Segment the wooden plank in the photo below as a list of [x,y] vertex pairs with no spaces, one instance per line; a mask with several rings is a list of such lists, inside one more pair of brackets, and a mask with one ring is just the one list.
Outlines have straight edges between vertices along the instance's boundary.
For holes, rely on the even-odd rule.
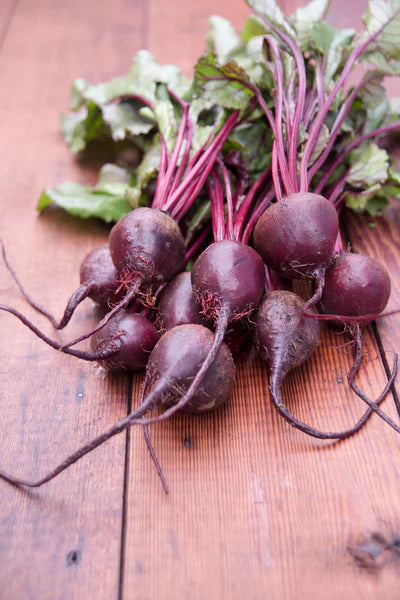
[[[61,139],[58,114],[68,106],[70,85],[75,77],[82,76],[94,81],[101,81],[128,69],[134,52],[144,44],[145,3],[108,2],[101,0],[94,5],[76,0],[61,4],[55,0],[21,0],[11,22],[0,56],[1,155],[0,178],[1,217],[0,234],[6,245],[10,259],[33,296],[59,316],[68,296],[78,284],[78,268],[83,255],[106,239],[108,228],[96,221],[82,222],[53,210],[40,217],[35,214],[35,204],[43,187],[69,179],[85,182],[93,180],[93,172],[76,164]],[[0,522],[1,596],[9,598],[51,599],[114,598],[118,595],[119,582],[125,458],[125,436],[120,436],[42,489],[28,493],[0,481],[1,515]],[[79,446],[126,414],[129,391],[127,376],[104,378],[90,365],[59,354],[46,347],[8,315],[1,313],[0,318],[1,340],[1,468],[28,478],[38,478]],[[1,302],[12,304],[30,316],[54,337],[50,327],[26,305],[2,264],[0,268]],[[92,304],[86,301],[67,331],[56,336],[65,340],[90,327],[94,320]]]
[[[377,418],[373,418],[361,433],[344,443],[332,444],[309,439],[280,420],[269,404],[266,370],[252,350],[238,358],[238,378],[234,393],[228,405],[215,413],[198,418],[182,415],[153,428],[152,437],[172,491],[165,497],[145,449],[141,432],[136,429],[131,432],[124,580],[124,598],[163,599],[169,598],[252,599],[355,598],[392,598],[398,583],[398,560],[394,544],[400,526],[398,457],[400,448],[399,437]],[[289,376],[284,388],[284,396],[296,416],[326,430],[338,430],[355,421],[363,410],[360,400],[350,393],[345,382],[351,363],[349,339],[323,328],[321,347],[306,365]],[[153,0],[151,15],[162,15],[161,25],[155,20],[150,22],[150,49],[157,55],[170,57],[188,71],[202,46],[191,42],[189,23],[197,22],[199,7],[185,4],[185,10],[173,0],[166,4]],[[365,360],[361,369],[360,385],[371,398],[376,397],[387,379],[372,330],[367,329],[365,335]],[[243,23],[243,3],[234,1],[226,5],[202,3],[201,10],[224,14],[238,24]],[[344,16],[339,26],[349,26],[344,20],[349,11],[362,13],[361,1],[349,7],[342,2],[336,14]],[[284,6],[289,13],[299,4],[287,0]],[[138,397],[140,380],[136,380],[132,398]],[[394,406],[386,406],[389,413],[395,416]]]

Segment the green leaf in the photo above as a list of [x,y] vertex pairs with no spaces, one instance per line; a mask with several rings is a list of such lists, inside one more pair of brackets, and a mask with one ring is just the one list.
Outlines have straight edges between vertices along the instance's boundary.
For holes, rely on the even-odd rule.
[[172,152],[174,148],[178,130],[178,124],[175,115],[173,104],[169,101],[156,101],[154,107],[154,112],[160,133],[161,133],[167,146],[168,151]]
[[138,107],[127,102],[123,102],[119,104],[107,104],[102,107],[102,113],[104,121],[110,126],[112,137],[115,141],[123,140],[128,135],[136,136],[149,133],[155,126],[154,121],[147,119],[140,114]]
[[330,6],[330,0],[311,0],[308,4],[303,7],[299,7],[293,14],[290,20],[296,24],[302,22],[316,22],[321,21],[325,18]]
[[204,98],[229,109],[243,109],[247,108],[250,99],[255,94],[245,84],[252,85],[246,72],[236,61],[232,60],[222,66],[218,64],[214,54],[208,53],[200,58],[195,67],[196,78],[198,83],[201,87]]
[[91,86],[85,90],[83,95],[86,100],[91,100],[101,106],[113,99],[122,96],[131,95],[140,97],[152,104],[156,98],[157,84],[162,83],[166,84],[178,94],[183,95],[189,86],[189,82],[181,73],[178,67],[173,65],[161,65],[157,63],[151,53],[145,50],[140,50],[134,58],[133,64],[128,74],[113,79],[107,82]]
[[328,54],[336,33],[336,29],[328,23],[315,22],[313,23],[304,23],[302,29],[298,29],[298,36],[300,40],[302,49],[306,51],[312,48],[315,49],[324,56]]
[[84,96],[85,91],[90,87],[90,83],[86,80],[82,78],[77,78],[73,83],[71,89],[71,93],[70,108],[74,111],[80,108],[84,102],[85,99]]
[[250,174],[255,177],[267,169],[271,165],[272,137],[271,130],[264,119],[260,119],[251,123],[244,123],[235,129],[231,134],[227,143],[227,149],[234,148],[239,150],[248,169]]
[[219,16],[211,16],[209,19],[210,26],[211,28],[207,36],[207,47],[216,54],[219,63],[223,63],[227,62],[232,52],[238,50],[238,47],[242,47],[242,41],[240,36],[228,20]]
[[100,169],[96,187],[104,190],[107,186],[114,185],[112,186],[118,185],[126,187],[130,183],[131,177],[131,171],[114,164],[107,163]]
[[306,5],[297,9],[290,18],[290,20],[296,32],[298,45],[303,51],[316,46],[317,48],[322,46],[326,49],[322,52],[325,54],[333,37],[335,29],[331,25],[321,22],[325,16],[330,4],[330,0],[313,0]]
[[324,60],[325,67],[324,82],[328,90],[333,84],[333,79],[340,66],[342,65],[349,55],[353,48],[354,39],[355,33],[355,29],[344,29],[342,30],[336,30],[328,50],[325,55],[325,62]]
[[363,17],[364,22],[369,35],[375,35],[374,39],[368,46],[367,52],[378,50],[388,59],[400,60],[400,0],[369,0],[366,11]]
[[139,189],[143,189],[153,177],[157,176],[160,164],[160,138],[158,134],[154,136],[151,144],[145,153],[143,158],[136,170],[136,182]]
[[80,184],[72,182],[65,182],[54,188],[48,188],[44,190],[37,204],[37,208],[40,212],[52,202],[64,209],[71,214],[83,218],[89,218],[94,217],[102,219],[107,222],[114,222],[118,220],[125,214],[130,211],[130,207],[127,202],[124,195],[109,193],[100,189],[96,189]]
[[241,38],[244,42],[248,42],[255,37],[261,36],[265,35],[266,31],[265,27],[260,19],[254,15],[252,15],[246,19],[244,26],[241,32]]
[[95,138],[104,132],[105,126],[100,109],[94,103],[90,102],[86,107],[79,111],[77,115],[62,115],[61,119],[61,123],[65,140],[74,153],[81,151],[86,147],[87,142]]
[[327,145],[329,141],[330,137],[330,133],[328,127],[324,124],[323,124],[320,131],[315,145],[311,156],[309,162],[310,166],[314,163],[321,154]]
[[[377,72],[377,78],[367,83],[360,91],[358,96],[363,102],[364,107],[367,113],[367,118],[365,123],[364,132],[367,133],[379,127],[383,122],[389,108],[389,102],[386,95],[386,89],[381,85],[385,74]],[[368,77],[367,73],[364,79]]]
[[388,174],[388,179],[390,183],[400,186],[400,172],[396,171],[393,167],[389,167]]
[[83,150],[86,145],[86,136],[85,121],[87,114],[87,110],[85,109],[79,112],[61,116],[61,125],[63,132],[64,138],[73,153],[77,153]]
[[387,152],[373,143],[370,143],[364,147],[353,151],[350,155],[351,166],[346,182],[352,186],[358,188],[371,188],[377,184],[382,184],[387,181],[389,165],[389,158]]
[[386,208],[390,205],[390,203],[386,195],[382,190],[381,186],[378,184],[370,189],[359,193],[351,193],[347,194],[344,200],[346,206],[356,212],[365,212],[372,216],[381,216]]
[[263,17],[279,28],[282,31],[288,34],[295,39],[295,32],[289,21],[274,0],[246,0],[246,2],[254,11],[258,16]]

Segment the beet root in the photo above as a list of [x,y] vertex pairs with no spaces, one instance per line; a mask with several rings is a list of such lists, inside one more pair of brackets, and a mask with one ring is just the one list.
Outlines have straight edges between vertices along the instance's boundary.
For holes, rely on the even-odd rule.
[[376,406],[381,402],[388,392],[393,381],[389,381],[382,394],[368,409],[356,424],[349,429],[341,432],[322,432],[293,417],[283,402],[280,391],[283,380],[290,370],[300,365],[312,355],[319,342],[319,328],[316,320],[304,314],[305,302],[293,292],[278,290],[266,294],[260,304],[253,318],[254,323],[253,332],[254,343],[262,358],[268,363],[270,396],[274,407],[287,421],[292,426],[313,437],[324,439],[343,439],[357,432],[371,415]]
[[218,321],[221,311],[227,312],[230,321],[249,315],[258,304],[264,291],[265,279],[265,269],[262,259],[255,250],[248,246],[239,242],[231,240],[223,240],[211,244],[198,258],[193,265],[192,274],[192,285],[199,302],[206,317]]
[[0,304],[0,310],[11,314],[17,318],[37,336],[54,349],[87,361],[99,363],[106,371],[137,370],[144,367],[154,346],[158,339],[159,335],[154,325],[142,315],[133,313],[119,313],[110,319],[100,334],[93,334],[91,342],[92,348],[91,352],[66,347],[52,339],[45,334],[23,315],[18,311],[9,306]]
[[[214,335],[209,329],[201,325],[192,324],[179,326],[168,331],[162,336],[152,352],[148,368],[150,380],[149,394],[156,389],[161,404],[171,406],[184,396],[204,362],[214,341]],[[231,392],[235,376],[235,368],[232,355],[224,342],[220,347],[215,358],[198,387],[192,398],[180,410],[193,413],[200,413],[216,408],[225,402]]]
[[157,324],[161,330],[168,330],[179,325],[188,324],[199,324],[206,325],[206,320],[204,316],[201,312],[201,307],[197,300],[192,287],[191,278],[191,272],[185,271],[175,276],[166,286],[159,295],[158,305]]
[[334,315],[353,316],[377,315],[383,311],[387,304],[391,293],[391,285],[389,275],[383,266],[374,258],[360,254],[347,252],[336,256],[327,270],[325,278],[325,283],[320,302],[323,312]]
[[157,330],[153,323],[142,315],[137,313],[122,312],[110,319],[103,329],[95,333],[91,338],[91,348],[94,354],[96,354],[111,347],[114,341],[118,339],[119,345],[118,352],[105,359],[97,361],[108,371],[116,372],[127,370],[134,371],[139,370],[145,367],[148,361],[150,355],[159,337]]
[[283,380],[291,369],[299,366],[312,355],[319,343],[319,326],[317,322],[304,316],[302,312],[304,301],[293,292],[278,290],[267,293],[260,304],[254,317],[253,337],[255,345],[262,358],[268,362],[270,374],[270,386],[274,391],[274,396],[278,392]]
[[168,214],[160,210],[147,207],[141,207],[132,211],[120,219],[113,227],[109,236],[109,247],[113,262],[119,274],[126,281],[127,287],[135,279],[140,278],[143,289],[151,289],[169,280],[184,268],[185,250],[185,243],[178,225]]
[[332,256],[338,231],[338,216],[334,207],[325,197],[310,193],[300,192],[286,197],[267,208],[258,221],[254,230],[254,244],[266,264],[285,278],[294,279],[309,277],[317,277],[324,271]]
[[[214,336],[210,330],[200,325],[182,325],[171,330],[161,337],[154,348],[148,363],[144,385],[149,390],[140,406],[133,412],[107,431],[76,451],[45,476],[36,481],[28,481],[0,471],[0,477],[12,484],[30,487],[39,487],[54,478],[85,455],[115,435],[134,425],[148,426],[148,424],[164,420],[179,410],[187,409],[191,412],[201,413],[214,408],[226,401],[234,384],[235,366],[227,345],[222,344],[215,358],[215,363],[205,370],[205,361],[214,342]],[[168,407],[164,413],[151,418],[144,418],[144,415],[156,405],[160,403]]]
[[112,261],[109,249],[108,244],[104,244],[99,247],[91,251],[84,259],[81,264],[80,271],[80,286],[71,296],[68,302],[63,316],[60,321],[56,326],[57,329],[62,329],[68,324],[78,304],[88,297],[98,304],[108,308],[113,305],[117,304],[123,299],[126,290],[122,289],[118,278],[118,274]]
[[94,329],[66,344],[65,348],[72,346],[86,339],[104,326],[110,318],[129,305],[134,298],[139,296],[147,303],[154,304],[154,291],[161,285],[183,270],[185,262],[185,245],[183,237],[178,225],[168,214],[160,210],[146,207],[142,207],[133,210],[118,221],[113,227],[109,236],[109,247],[112,260],[117,270],[119,279],[126,292],[124,298],[117,304],[111,310]]

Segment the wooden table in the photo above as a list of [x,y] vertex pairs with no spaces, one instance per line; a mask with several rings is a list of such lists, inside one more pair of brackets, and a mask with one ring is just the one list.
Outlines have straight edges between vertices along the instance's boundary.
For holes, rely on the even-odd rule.
[[[252,350],[238,359],[238,380],[228,406],[202,418],[180,416],[152,429],[152,438],[170,486],[170,495],[165,496],[138,427],[114,438],[37,492],[19,489],[0,481],[0,598],[16,600],[124,599],[129,600],[215,600],[384,599],[400,598],[400,437],[376,417],[355,437],[343,443],[325,443],[310,439],[283,422],[269,404],[266,369]],[[61,138],[58,115],[67,109],[71,81],[79,75],[97,83],[127,70],[137,49],[149,48],[160,61],[178,63],[188,75],[202,49],[208,14],[228,16],[239,28],[249,11],[242,0],[207,0],[183,3],[178,0],[67,0],[2,0],[0,7],[0,154],[1,218],[0,231],[12,263],[31,293],[54,313],[60,314],[69,293],[76,287],[78,265],[85,254],[106,239],[108,227],[96,221],[83,222],[52,209],[39,217],[34,208],[42,188],[67,180],[92,183],[95,174],[86,164],[76,164]],[[137,401],[142,375],[101,377],[94,367],[47,348],[9,315],[0,314],[0,370],[1,374],[0,467],[30,479],[45,473],[73,450],[124,416]],[[321,428],[337,429],[355,421],[365,408],[344,383],[352,356],[345,337],[324,329],[321,347],[309,363],[289,377],[283,391],[295,415]],[[354,249],[378,257],[389,270],[394,284],[389,310],[400,306],[399,211],[391,207],[381,220],[348,216],[346,233]],[[400,317],[394,314],[365,331],[365,356],[358,384],[374,399],[383,387],[399,341]],[[50,326],[25,303],[5,269],[0,265],[0,301],[18,307],[50,334]],[[359,23],[365,0],[333,0],[332,21],[343,27]],[[80,308],[63,340],[95,322],[90,301]],[[281,0],[280,5],[289,13],[301,0]],[[394,397],[387,397],[384,409],[395,418]]]

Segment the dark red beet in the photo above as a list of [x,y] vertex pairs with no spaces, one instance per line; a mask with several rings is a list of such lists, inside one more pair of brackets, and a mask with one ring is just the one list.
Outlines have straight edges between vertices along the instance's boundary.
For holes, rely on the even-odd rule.
[[265,281],[265,267],[258,253],[248,246],[239,242],[230,240],[223,240],[210,244],[194,263],[192,271],[192,285],[204,312],[207,317],[216,321],[220,318],[221,311],[225,311],[228,315],[228,322],[247,315],[258,305],[264,289]]
[[118,221],[113,227],[109,236],[109,247],[112,259],[118,273],[118,277],[126,292],[124,298],[116,305],[112,309],[93,330],[69,342],[65,347],[70,347],[89,337],[104,326],[110,318],[127,306],[138,294],[150,303],[154,302],[153,294],[159,286],[169,280],[175,275],[183,270],[185,262],[185,247],[184,240],[178,225],[168,214],[160,210],[146,207],[142,207],[133,210]]
[[80,280],[81,286],[74,292],[69,300],[63,316],[55,328],[60,329],[66,326],[79,303],[84,299],[88,297],[98,304],[107,307],[116,304],[122,300],[125,294],[126,290],[121,288],[120,282],[118,278],[118,274],[112,261],[108,244],[104,244],[90,252],[84,259],[81,264],[80,271]]
[[268,362],[270,377],[270,387],[275,396],[279,395],[279,390],[284,379],[290,370],[300,365],[312,355],[319,342],[319,326],[316,321],[303,315],[302,310],[304,302],[301,298],[292,292],[280,290],[270,292],[264,296],[252,320],[254,321],[253,336],[254,342],[262,358]]
[[[210,330],[200,325],[182,325],[171,330],[163,335],[156,344],[149,361],[144,385],[150,388],[144,400],[136,410],[106,432],[93,440],[71,455],[44,477],[34,482],[21,479],[0,471],[0,477],[13,484],[31,487],[38,487],[51,480],[78,460],[110,438],[132,425],[145,425],[164,420],[179,410],[201,413],[212,409],[226,401],[234,384],[235,368],[232,357],[226,345],[222,344],[215,357],[215,362],[204,372],[205,361],[214,343],[214,336]],[[161,403],[170,407],[160,415],[146,419],[142,417],[156,405]]]
[[159,337],[159,335],[153,323],[139,313],[132,313],[122,312],[113,317],[104,327],[101,331],[95,333],[91,338],[91,350],[96,354],[103,350],[106,350],[117,338],[119,341],[119,349],[116,354],[98,362],[107,370],[114,372],[126,370],[136,371],[145,367],[148,361],[150,355]]
[[157,286],[169,280],[184,268],[185,250],[185,243],[178,225],[168,214],[160,210],[146,207],[140,207],[127,214],[114,225],[109,236],[109,246],[113,262],[119,274],[126,279],[128,285],[139,278],[146,288]]
[[338,232],[338,217],[334,206],[325,198],[316,194],[299,192],[286,197],[267,208],[256,224],[254,231],[254,244],[266,264],[285,278],[293,279],[318,276],[325,268],[332,256],[335,242]]
[[181,272],[172,279],[166,286],[160,294],[158,304],[157,325],[163,330],[168,330],[179,325],[188,324],[199,324],[206,325],[206,320],[203,314],[201,314],[201,308],[193,291],[190,272]]
[[[168,331],[162,336],[152,352],[148,367],[150,382],[149,394],[155,391],[159,400],[163,404],[170,405],[174,404],[182,398],[189,388],[204,362],[213,344],[214,334],[207,328],[201,325],[193,324],[178,326]],[[226,401],[231,392],[235,376],[235,368],[232,356],[227,346],[223,343],[220,347],[214,361],[210,366],[192,398],[183,406],[181,410],[193,413],[200,413],[214,409]]]
[[283,402],[281,397],[280,388],[285,377],[290,370],[302,364],[315,350],[319,342],[319,328],[316,320],[304,315],[305,302],[293,292],[280,290],[271,292],[265,295],[252,319],[254,323],[253,334],[254,342],[262,358],[268,362],[270,396],[274,407],[290,424],[311,436],[323,439],[343,439],[357,432],[371,415],[373,410],[377,410],[377,404],[383,400],[393,382],[389,382],[384,391],[375,404],[371,403],[369,408],[355,425],[346,431],[338,432],[321,432],[292,416]]
[[326,273],[325,283],[320,302],[325,313],[347,316],[360,316],[378,314],[383,311],[387,304],[391,293],[391,285],[389,275],[382,265],[375,259],[365,255],[353,253],[343,253],[334,258]]
[[120,285],[117,272],[112,261],[108,244],[103,244],[89,253],[82,262],[79,272],[81,285],[85,285],[91,288],[88,296],[96,303],[107,307],[118,302],[123,296],[122,292],[117,292]]
[[99,363],[108,371],[136,370],[145,366],[149,356],[159,336],[158,332],[153,324],[140,314],[128,313],[120,313],[112,317],[104,327],[101,334],[93,334],[92,341],[92,352],[68,348],[48,337],[23,315],[11,307],[0,304],[0,310],[5,311],[15,316],[35,334],[46,343],[57,350],[84,360]]

